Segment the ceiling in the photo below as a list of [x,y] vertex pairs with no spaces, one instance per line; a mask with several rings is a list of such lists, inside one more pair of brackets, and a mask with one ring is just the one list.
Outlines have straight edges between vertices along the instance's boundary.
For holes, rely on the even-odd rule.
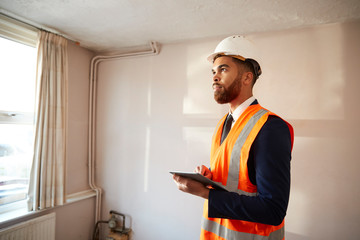
[[130,47],[146,45],[151,41],[156,41],[162,44],[202,38],[223,37],[234,34],[251,34],[260,32],[273,31],[330,23],[349,21],[360,19],[360,0],[354,0],[207,0],[75,0],[0,0],[1,12],[40,26],[56,31],[73,40],[79,41],[81,45],[94,51],[112,51]]

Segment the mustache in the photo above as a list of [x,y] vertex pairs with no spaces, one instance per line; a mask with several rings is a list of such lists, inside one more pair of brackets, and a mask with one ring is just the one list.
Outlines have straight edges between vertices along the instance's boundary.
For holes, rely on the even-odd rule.
[[213,82],[212,87],[217,86],[223,87],[222,86],[222,85],[218,83],[214,83]]

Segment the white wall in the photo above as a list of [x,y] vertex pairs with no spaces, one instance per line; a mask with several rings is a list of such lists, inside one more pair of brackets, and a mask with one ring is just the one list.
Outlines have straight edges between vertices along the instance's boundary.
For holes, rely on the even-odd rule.
[[[69,41],[68,46],[68,121],[67,146],[66,177],[66,195],[73,194],[90,189],[88,182],[88,123],[89,93],[89,82],[90,62],[94,53]],[[95,223],[95,197],[83,200],[53,209],[56,213],[56,239],[61,240],[65,239],[70,240],[87,240],[91,239]]]
[[89,189],[88,178],[88,125],[89,97],[89,90],[90,84],[89,80],[90,68],[90,62],[94,54],[94,53],[76,45],[69,41],[68,48],[68,73],[69,77],[68,92],[68,130],[67,147],[66,178],[66,190],[67,194],[75,193]]
[[[104,189],[103,218],[107,219],[109,210],[116,210],[127,214],[127,225],[133,228],[133,239],[198,239],[203,200],[178,191],[168,171],[173,170],[193,170],[196,165],[209,163],[210,141],[216,123],[227,110],[227,106],[217,105],[212,98],[210,65],[205,59],[222,38],[202,41],[163,45],[159,56],[128,58],[104,62],[99,65],[97,128],[97,183]],[[295,240],[311,239],[322,240],[352,239],[359,234],[360,212],[358,205],[360,176],[358,172],[360,165],[356,150],[359,146],[360,129],[357,123],[360,116],[358,90],[360,89],[358,59],[360,55],[360,22],[337,24],[303,29],[269,33],[250,36],[263,52],[263,75],[255,86],[255,95],[263,106],[275,112],[293,124],[295,131],[295,141],[292,164],[292,186],[290,203],[286,220],[286,234],[288,239]]]
[[295,145],[293,153],[292,170],[292,185],[290,203],[286,221],[288,239],[352,239],[360,233],[358,228],[360,221],[359,199],[360,195],[359,187],[360,177],[358,173],[360,166],[357,150],[359,148],[360,132],[359,124],[360,111],[358,105],[360,98],[358,92],[360,88],[359,77],[360,71],[358,62],[360,35],[360,22],[344,24],[337,24],[271,34],[257,35],[256,40],[266,54],[266,72],[256,91],[261,101],[274,111],[289,119],[295,129]]

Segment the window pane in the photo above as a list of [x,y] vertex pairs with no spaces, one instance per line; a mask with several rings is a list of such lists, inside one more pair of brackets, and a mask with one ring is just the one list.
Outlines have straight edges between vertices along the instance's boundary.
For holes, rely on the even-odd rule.
[[0,205],[24,199],[27,197],[28,184],[33,154],[33,143],[34,127],[32,119],[35,107],[35,87],[36,57],[36,48],[25,45],[2,38],[0,38],[0,64],[1,68],[0,75],[0,170]]
[[32,157],[33,149],[33,125],[7,124],[0,124],[0,133],[1,131],[0,140],[0,204],[11,202],[17,200],[24,199],[26,196]]
[[0,64],[1,68],[0,75],[0,110],[7,111],[34,112],[35,92],[36,59],[36,48],[8,40],[0,37]]

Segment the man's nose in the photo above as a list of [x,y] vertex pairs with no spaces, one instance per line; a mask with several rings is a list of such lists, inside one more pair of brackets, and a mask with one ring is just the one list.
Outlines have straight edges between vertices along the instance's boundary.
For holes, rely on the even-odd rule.
[[220,79],[218,75],[219,74],[214,74],[213,77],[213,82],[218,82]]

